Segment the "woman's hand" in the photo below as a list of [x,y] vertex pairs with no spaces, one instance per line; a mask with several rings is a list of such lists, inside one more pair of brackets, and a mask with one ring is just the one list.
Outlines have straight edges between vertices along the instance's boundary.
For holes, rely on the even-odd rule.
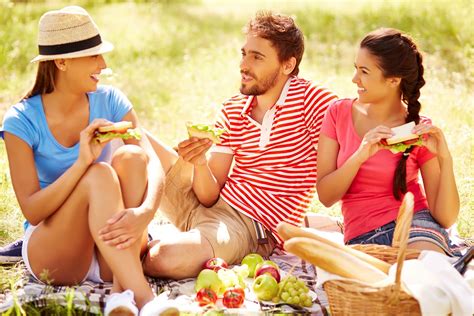
[[440,128],[430,124],[426,124],[420,123],[414,127],[412,132],[418,135],[427,135],[422,137],[423,145],[431,152],[441,158],[447,157],[450,155],[447,143],[443,133]]
[[355,153],[355,156],[361,164],[367,160],[381,149],[383,148],[382,144],[379,142],[383,139],[389,138],[393,136],[393,133],[390,128],[382,125],[380,125],[368,131],[364,136],[358,149]]
[[178,144],[177,150],[179,155],[186,161],[191,163],[196,166],[204,165],[207,164],[207,160],[206,153],[212,145],[212,141],[208,139],[200,139],[195,137],[191,137],[191,138],[182,142]]
[[102,126],[105,126],[113,124],[111,122],[104,119],[96,119],[80,133],[80,145],[78,161],[79,162],[86,166],[88,166],[94,162],[100,155],[107,142],[101,143],[94,140],[94,134],[97,129]]
[[146,230],[151,219],[142,208],[138,207],[139,208],[133,208],[125,209],[113,215],[106,223],[104,227],[99,230],[99,236],[105,243],[118,249],[124,249],[129,247],[142,238],[143,234]]

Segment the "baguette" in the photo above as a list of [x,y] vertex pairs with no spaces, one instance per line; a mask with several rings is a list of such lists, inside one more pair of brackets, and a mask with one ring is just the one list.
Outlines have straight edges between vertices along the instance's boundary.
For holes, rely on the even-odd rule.
[[400,243],[406,243],[409,236],[409,230],[410,230],[413,217],[414,203],[414,196],[411,192],[407,192],[404,197],[398,212],[396,223],[397,223],[394,231],[394,235],[392,243],[392,247],[400,247]]
[[367,254],[361,251],[359,251],[350,247],[339,244],[327,239],[320,236],[315,233],[298,227],[285,222],[282,222],[277,225],[277,232],[285,241],[291,238],[296,237],[304,237],[319,241],[338,249],[358,258],[371,265],[383,272],[387,274],[391,265],[381,260]]
[[346,252],[318,240],[302,237],[295,237],[284,242],[284,249],[313,264],[331,273],[338,275],[342,277],[349,278],[372,284],[385,280],[388,275],[371,265]]

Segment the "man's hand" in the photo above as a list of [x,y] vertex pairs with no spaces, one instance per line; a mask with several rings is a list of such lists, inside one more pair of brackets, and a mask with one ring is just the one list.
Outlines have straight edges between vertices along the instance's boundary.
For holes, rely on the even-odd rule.
[[139,208],[128,208],[130,209],[125,209],[115,214],[109,219],[104,227],[99,230],[99,237],[108,245],[116,247],[119,249],[124,249],[130,246],[138,240],[141,240],[143,234],[147,228],[150,220],[143,210]]
[[204,165],[208,163],[207,162],[206,153],[213,144],[211,140],[207,139],[200,139],[195,137],[191,137],[190,139],[180,142],[177,149],[179,155],[186,161],[191,163],[196,166]]

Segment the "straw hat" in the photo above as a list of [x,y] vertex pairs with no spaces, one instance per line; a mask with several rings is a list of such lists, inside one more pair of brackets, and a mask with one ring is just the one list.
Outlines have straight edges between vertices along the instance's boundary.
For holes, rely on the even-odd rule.
[[75,58],[102,54],[113,50],[113,45],[109,42],[102,40],[98,28],[86,10],[78,6],[69,6],[59,10],[49,11],[40,18],[39,25],[38,43],[39,55],[30,62],[35,62],[65,58]]

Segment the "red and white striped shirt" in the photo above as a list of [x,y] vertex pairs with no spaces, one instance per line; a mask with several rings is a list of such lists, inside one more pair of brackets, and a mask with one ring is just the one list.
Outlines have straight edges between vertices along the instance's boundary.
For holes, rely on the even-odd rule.
[[287,82],[277,102],[265,115],[261,125],[249,116],[254,102],[254,96],[238,95],[224,103],[217,126],[227,130],[220,138],[222,143],[212,151],[234,154],[234,166],[221,192],[221,196],[230,206],[264,225],[268,229],[281,241],[274,228],[279,222],[284,221],[300,226],[315,192],[316,174],[317,146],[322,122],[329,104],[337,98],[333,93],[306,80],[292,76]]

